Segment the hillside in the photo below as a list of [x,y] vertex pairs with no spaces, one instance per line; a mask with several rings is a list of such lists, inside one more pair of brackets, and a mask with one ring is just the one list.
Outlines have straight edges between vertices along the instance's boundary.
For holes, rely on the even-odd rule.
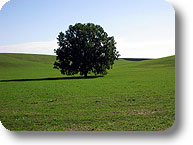
[[52,67],[56,56],[24,54],[0,54],[0,119],[4,126],[10,130],[164,130],[168,128],[173,124],[175,117],[175,56],[152,60],[138,61],[129,61],[121,59],[115,62],[112,70],[109,70],[108,75],[101,77],[84,79],[78,76],[74,77],[61,75],[59,71]]

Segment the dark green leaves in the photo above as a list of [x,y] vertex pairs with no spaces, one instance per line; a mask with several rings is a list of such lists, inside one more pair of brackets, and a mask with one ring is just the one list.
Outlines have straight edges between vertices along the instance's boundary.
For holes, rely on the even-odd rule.
[[80,75],[84,75],[86,77],[88,73],[94,73],[95,75],[100,74],[107,74],[106,70],[112,68],[113,63],[114,65],[114,60],[118,58],[120,56],[118,52],[116,50],[114,37],[109,37],[108,35],[101,26],[90,23],[84,24],[78,23],[74,25],[75,26],[70,25],[68,30],[64,33],[60,32],[57,39],[59,47],[56,51],[55,49],[56,57],[56,61],[54,64],[54,68],[56,68],[60,70],[62,74],[68,75],[72,75],[80,73]]

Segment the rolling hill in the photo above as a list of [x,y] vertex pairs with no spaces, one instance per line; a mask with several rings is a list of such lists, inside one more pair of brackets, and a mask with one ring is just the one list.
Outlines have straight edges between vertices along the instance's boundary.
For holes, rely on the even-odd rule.
[[85,79],[77,75],[73,77],[61,75],[59,71],[52,67],[56,56],[25,54],[0,54],[0,120],[7,129],[12,130],[32,130],[63,131],[67,130],[76,131],[82,130],[111,131],[109,130],[119,131],[123,130],[126,131],[133,130],[137,131],[160,130],[165,130],[173,125],[175,118],[175,56],[172,56],[158,59],[141,61],[129,61],[122,59],[117,60],[112,70],[108,70],[108,76],[92,77]]

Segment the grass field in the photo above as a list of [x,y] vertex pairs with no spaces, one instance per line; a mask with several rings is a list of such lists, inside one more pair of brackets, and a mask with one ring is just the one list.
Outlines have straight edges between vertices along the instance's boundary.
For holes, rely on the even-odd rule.
[[92,77],[86,79],[79,77],[69,77],[61,75],[59,71],[53,68],[55,56],[38,55],[16,54],[0,54],[0,120],[5,127],[10,130],[59,131],[77,131],[81,130],[90,131],[144,131],[165,130],[173,125],[175,118],[175,56],[152,60],[141,61],[137,62],[133,61],[128,61],[121,59],[115,62],[113,69],[109,71],[108,75],[96,78]]

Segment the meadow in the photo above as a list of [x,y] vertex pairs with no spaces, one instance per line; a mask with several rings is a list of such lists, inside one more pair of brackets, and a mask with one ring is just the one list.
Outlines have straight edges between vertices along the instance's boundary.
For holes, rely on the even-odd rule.
[[19,131],[23,130],[36,131],[154,131],[165,130],[173,125],[175,118],[175,56],[172,56],[158,59],[141,61],[129,61],[122,59],[117,60],[114,65],[112,70],[109,70],[107,75],[103,76],[95,77],[91,74],[86,79],[78,75],[74,76],[67,76],[61,75],[59,71],[53,68],[53,64],[55,60],[55,56],[26,54],[0,54],[0,120],[7,129]]

